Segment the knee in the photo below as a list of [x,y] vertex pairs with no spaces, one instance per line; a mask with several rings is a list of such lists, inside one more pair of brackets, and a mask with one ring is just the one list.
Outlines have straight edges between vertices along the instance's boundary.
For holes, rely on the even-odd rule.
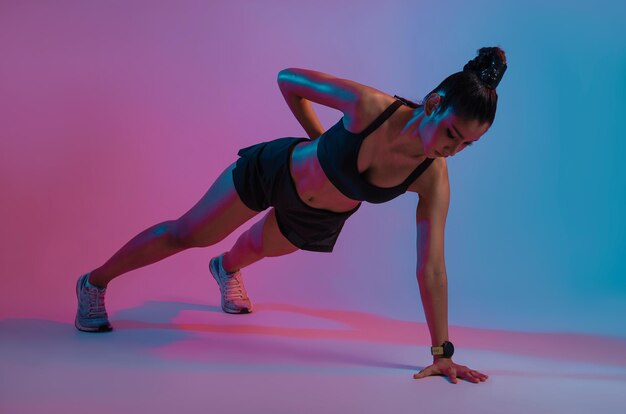
[[158,237],[163,238],[168,245],[172,247],[186,247],[182,240],[180,236],[178,225],[176,220],[171,220],[159,224],[154,227],[152,231],[154,236]]
[[170,242],[177,247],[182,248],[207,247],[217,243],[219,240],[206,234],[199,234],[198,232],[188,228],[183,224],[177,220],[171,222],[169,231],[170,233]]
[[243,240],[242,240],[245,244],[247,250],[254,255],[258,257],[265,257],[264,244],[263,246],[262,232],[257,228],[260,227],[255,225],[251,228],[242,234]]

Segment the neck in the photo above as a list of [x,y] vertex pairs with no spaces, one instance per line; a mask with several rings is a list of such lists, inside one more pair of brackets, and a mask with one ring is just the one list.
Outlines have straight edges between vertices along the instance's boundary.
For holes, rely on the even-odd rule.
[[399,122],[398,132],[396,138],[402,142],[406,143],[409,149],[410,153],[417,157],[424,156],[424,149],[421,137],[419,134],[419,127],[425,116],[423,106],[411,110],[406,112],[403,117]]

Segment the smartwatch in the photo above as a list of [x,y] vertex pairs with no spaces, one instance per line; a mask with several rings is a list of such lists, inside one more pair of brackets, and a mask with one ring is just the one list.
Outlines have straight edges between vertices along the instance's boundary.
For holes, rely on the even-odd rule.
[[452,343],[448,341],[445,341],[441,346],[437,346],[431,347],[431,355],[440,357],[445,358],[451,358],[454,353],[454,347]]

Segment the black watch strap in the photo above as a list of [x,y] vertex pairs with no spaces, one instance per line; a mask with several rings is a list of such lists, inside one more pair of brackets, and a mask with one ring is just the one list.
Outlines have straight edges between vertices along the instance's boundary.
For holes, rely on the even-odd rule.
[[452,343],[448,341],[446,341],[440,346],[431,347],[431,355],[440,357],[445,358],[450,358],[453,356],[454,352],[454,347]]

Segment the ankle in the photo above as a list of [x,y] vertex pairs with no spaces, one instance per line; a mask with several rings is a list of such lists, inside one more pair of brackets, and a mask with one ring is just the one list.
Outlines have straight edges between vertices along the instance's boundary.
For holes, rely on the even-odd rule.
[[222,264],[222,268],[225,272],[229,274],[234,273],[239,270],[239,268],[233,267],[229,260],[229,258],[228,253],[224,253],[221,263]]
[[98,288],[103,289],[107,288],[107,283],[103,283],[96,277],[94,277],[94,272],[90,273],[87,279],[87,285],[90,285]]

